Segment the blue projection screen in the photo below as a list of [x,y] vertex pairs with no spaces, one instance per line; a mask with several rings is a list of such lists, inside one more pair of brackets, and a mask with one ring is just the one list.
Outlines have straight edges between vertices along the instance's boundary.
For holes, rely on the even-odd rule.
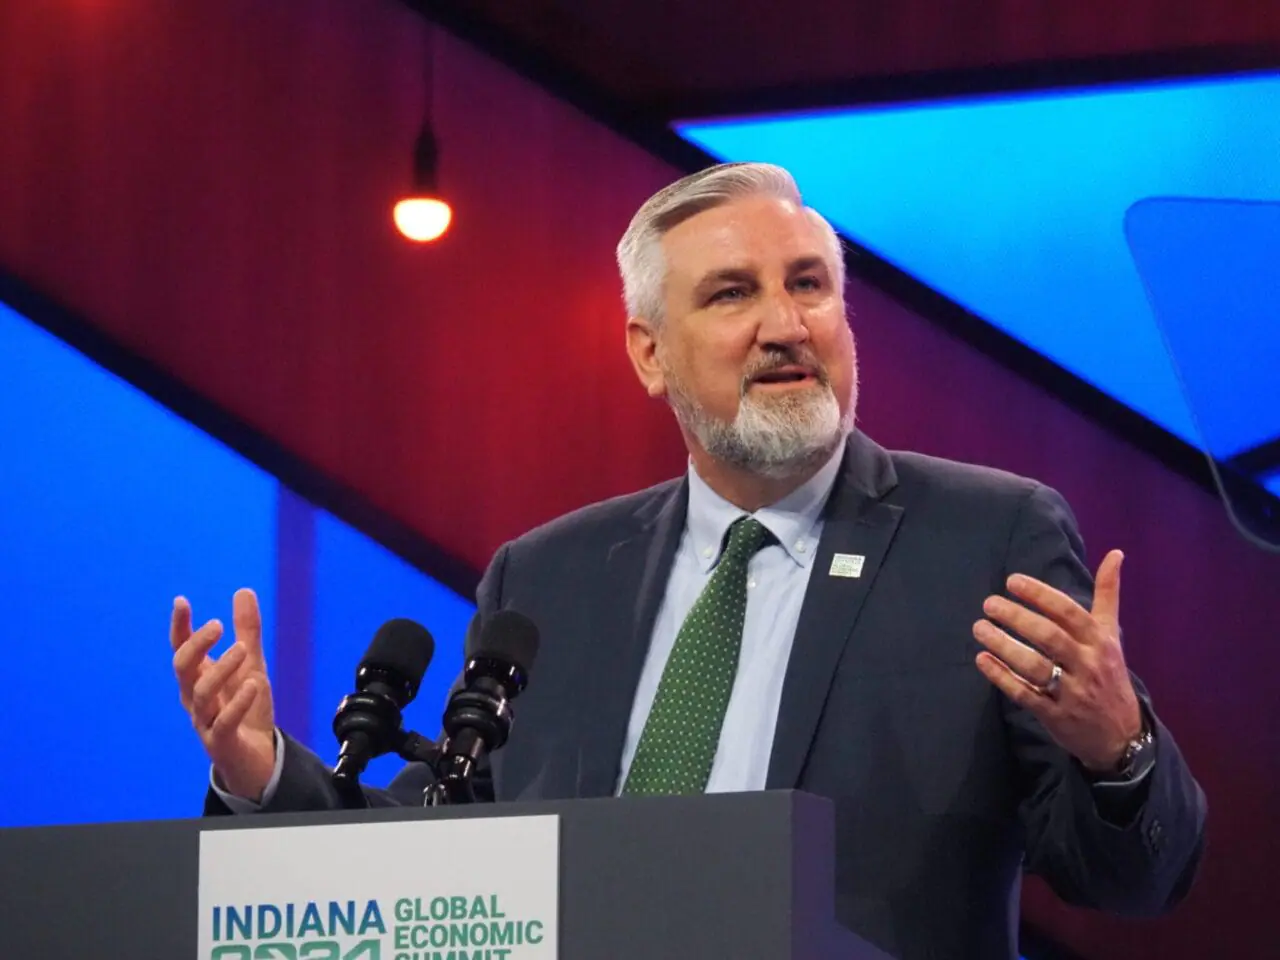
[[[675,125],[682,136],[720,159],[771,161],[791,169],[809,202],[855,241],[1190,443],[1200,441],[1125,241],[1124,216],[1133,203],[1151,197],[1280,201],[1280,73],[987,96],[721,120],[692,120]],[[1241,407],[1231,433],[1254,438],[1268,431],[1280,410]]]
[[[269,667],[280,669],[274,640],[279,572],[278,514],[282,491],[276,479],[12,310],[0,303],[0,586],[7,605],[0,627],[3,670],[0,711],[11,732],[0,776],[0,826],[182,817],[199,815],[209,767],[177,697],[167,633],[172,598],[181,593],[191,600],[197,623],[216,616],[230,625],[230,597],[241,585],[255,588],[263,609]],[[436,735],[445,695],[460,665],[462,636],[473,606],[323,511],[315,510],[311,636],[290,637],[290,649],[305,648],[314,719],[305,738],[328,760],[337,752],[328,724],[338,700],[353,686],[355,666],[378,625],[393,616],[412,616],[436,635],[437,655],[409,718],[425,735]],[[395,766],[388,761],[370,779],[385,783]]]

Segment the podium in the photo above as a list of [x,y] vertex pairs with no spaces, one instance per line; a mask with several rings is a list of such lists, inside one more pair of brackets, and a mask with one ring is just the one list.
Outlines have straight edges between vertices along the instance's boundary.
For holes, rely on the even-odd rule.
[[[134,960],[139,957],[181,960],[197,958],[201,835],[210,831],[251,831],[267,828],[527,816],[557,817],[559,838],[558,955],[563,960],[702,960],[716,956],[736,960],[884,960],[884,955],[834,920],[834,846],[832,808],[827,800],[792,791],[698,796],[577,800],[433,808],[406,808],[9,829],[0,831],[0,951],[6,957],[93,957],[97,960]],[[375,870],[398,855],[396,849],[361,849],[361,865]],[[423,864],[422,872],[448,871],[448,863]],[[474,954],[441,951],[440,958]],[[490,857],[493,871],[505,866]],[[398,956],[384,949],[384,960]]]

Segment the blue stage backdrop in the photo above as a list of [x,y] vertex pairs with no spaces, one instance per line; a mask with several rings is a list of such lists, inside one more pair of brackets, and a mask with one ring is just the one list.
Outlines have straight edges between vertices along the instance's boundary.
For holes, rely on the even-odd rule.
[[[183,817],[199,814],[208,774],[207,761],[178,699],[166,634],[172,597],[182,593],[191,599],[197,622],[217,616],[230,626],[230,596],[241,585],[257,590],[266,626],[266,649],[286,725],[330,759],[336,751],[328,725],[337,702],[353,685],[354,667],[379,624],[393,616],[411,616],[437,637],[436,657],[406,723],[435,736],[446,692],[460,666],[462,637],[474,606],[330,515],[301,500],[272,476],[0,303],[0,582],[5,608],[0,627],[3,672],[0,705],[8,746],[0,774],[0,826]],[[368,780],[384,784],[399,765],[396,759],[376,762]]]
[[[793,171],[806,198],[850,238],[1185,441],[1201,443],[1124,235],[1126,211],[1151,197],[1280,202],[1280,72],[1263,73],[973,96],[677,123],[678,134],[720,159],[772,161]],[[1222,321],[1237,301],[1272,289],[1270,274],[1244,268],[1276,254],[1267,247],[1248,246],[1261,235],[1207,228],[1176,293],[1184,303],[1213,292],[1226,267],[1205,271],[1202,253],[1226,234],[1238,259],[1231,283],[1209,309],[1177,322],[1199,324],[1201,336],[1217,338],[1214,358],[1221,383],[1254,382],[1280,350],[1273,314],[1240,311],[1229,334]],[[1214,452],[1225,457],[1277,438],[1280,400],[1274,377],[1215,419]],[[1188,218],[1167,225],[1181,230],[1205,226]],[[1232,353],[1231,342],[1249,346]]]

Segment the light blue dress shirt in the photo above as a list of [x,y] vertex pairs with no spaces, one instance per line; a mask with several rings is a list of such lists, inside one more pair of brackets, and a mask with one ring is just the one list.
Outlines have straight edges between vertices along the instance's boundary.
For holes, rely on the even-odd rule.
[[[822,511],[837,478],[844,454],[844,443],[811,479],[783,499],[752,514],[777,540],[760,550],[749,562],[746,614],[737,672],[707,788],[708,793],[761,790],[765,787],[784,680],[801,608],[822,532]],[[689,495],[686,523],[656,622],[634,701],[622,754],[618,791],[624,783],[680,627],[715,570],[731,523],[747,513],[716,494],[699,476],[691,463],[688,470]]]

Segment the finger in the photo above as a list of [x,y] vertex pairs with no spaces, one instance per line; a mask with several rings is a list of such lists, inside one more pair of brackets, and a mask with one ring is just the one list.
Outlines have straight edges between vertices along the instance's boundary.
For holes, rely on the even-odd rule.
[[192,692],[192,712],[193,718],[201,729],[208,729],[218,714],[221,703],[219,695],[246,656],[245,648],[236,644],[202,673],[194,685]]
[[991,596],[983,603],[983,610],[989,618],[1017,633],[1043,655],[1060,663],[1074,665],[1079,657],[1079,644],[1061,626],[1044,616],[1004,597]]
[[1125,554],[1118,550],[1111,550],[1103,560],[1097,572],[1092,609],[1093,616],[1109,627],[1111,633],[1117,632],[1119,621],[1121,570]]
[[238,589],[233,598],[233,620],[236,642],[244,645],[251,658],[261,661],[262,653],[262,635],[261,616],[256,595],[251,589]]
[[1032,683],[1043,685],[1048,682],[1052,669],[1052,663],[1040,653],[1015,639],[989,621],[982,620],[975,623],[973,627],[973,635],[987,650],[1021,677]]
[[252,680],[246,680],[217,714],[208,729],[210,739],[215,742],[226,742],[234,737],[241,723],[257,698],[259,686]]
[[222,637],[223,631],[221,621],[211,620],[189,637],[175,653],[173,659],[173,667],[178,679],[181,698],[184,706],[189,708],[192,688],[209,662],[207,655]]
[[171,649],[176,652],[191,635],[192,612],[189,602],[184,596],[175,598],[171,615],[170,635]]
[[1007,586],[1011,594],[1038,610],[1079,642],[1092,641],[1094,624],[1089,611],[1070,596],[1042,581],[1016,573],[1008,579]]
[[982,651],[977,655],[976,664],[981,673],[1014,703],[1030,712],[1042,721],[1051,714],[1055,705],[1053,700],[1040,694],[1025,680],[1012,671],[1008,666],[988,652]]

